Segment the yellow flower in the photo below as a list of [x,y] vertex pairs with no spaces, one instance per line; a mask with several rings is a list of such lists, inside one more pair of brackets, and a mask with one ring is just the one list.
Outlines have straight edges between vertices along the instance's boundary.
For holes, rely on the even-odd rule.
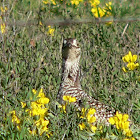
[[76,97],[70,97],[69,100],[70,104],[72,102],[76,102]]
[[126,136],[131,137],[133,133],[132,132],[130,129],[125,129],[124,132]]
[[136,140],[136,139],[132,137],[128,139],[129,138],[122,139],[125,140]]
[[44,4],[48,4],[48,0],[44,0],[42,1]]
[[116,121],[115,124],[116,124],[116,128],[119,129],[120,129],[119,125],[119,121]]
[[64,101],[68,101],[69,103],[74,102],[76,102],[76,97],[73,97],[64,95],[63,98]]
[[3,34],[7,31],[5,30],[6,26],[5,23],[2,23],[1,26],[1,33]]
[[20,120],[16,115],[16,120],[14,121],[18,124],[20,124]]
[[122,67],[122,69],[124,72],[128,72],[127,71],[125,67]]
[[95,7],[91,9],[91,11],[96,18],[101,17],[103,17],[105,14],[105,10],[100,8],[101,7]]
[[41,107],[41,104],[39,104],[36,102],[31,102],[31,108],[35,108],[36,109]]
[[38,92],[34,89],[32,89],[33,94],[36,94]]
[[15,122],[16,124],[20,124],[20,120],[16,115],[16,114],[15,110],[11,111],[10,114],[12,114],[12,122]]
[[20,123],[20,119],[15,115],[13,115],[12,118],[12,122],[16,122],[14,123],[18,124]]
[[55,0],[51,0],[51,2],[54,4],[52,5],[56,5],[56,4]]
[[[88,123],[94,123],[96,120],[96,116],[95,118],[94,113],[97,111],[93,108],[91,108],[87,110],[87,109],[86,108],[82,108],[81,113],[83,114],[79,117],[82,118],[86,118],[88,121]],[[87,114],[85,116],[86,110],[87,112]]]
[[123,122],[121,128],[124,129],[128,129],[129,127],[129,122],[127,121],[125,122]]
[[131,51],[129,51],[129,53],[122,58],[123,61],[128,63],[133,62],[134,63],[137,59],[137,55],[132,55]]
[[47,132],[46,136],[49,138],[51,138],[49,137],[53,135],[52,132]]
[[90,108],[88,111],[87,115],[95,115],[93,114],[97,111],[93,108]]
[[33,110],[30,110],[29,114],[30,112],[30,116],[32,116],[39,115],[38,111],[35,109],[31,109]]
[[116,115],[121,122],[122,119],[122,114],[118,113],[118,112],[117,110]]
[[35,124],[39,134],[42,135],[44,132],[48,132],[48,127],[47,127],[49,123],[49,120],[45,120],[44,117],[44,115],[41,115],[39,119],[40,120],[35,121],[35,123],[33,124]]
[[45,0],[41,1],[45,4],[53,3],[51,4],[55,5],[56,5],[56,4],[55,0]]
[[92,7],[95,7],[99,5],[100,3],[100,1],[98,0],[91,0],[89,1]]
[[[130,62],[130,58],[129,55],[125,55],[122,59],[124,62],[128,62],[129,63]],[[132,56],[131,52],[130,53]]]
[[42,122],[42,126],[47,126],[49,124],[49,120],[42,120],[41,124]]
[[16,114],[15,110],[14,110],[10,112],[10,114],[15,115]]
[[88,108],[88,112],[86,116],[89,123],[94,123],[96,121],[96,117],[94,116],[93,116],[96,111],[94,108],[90,108],[89,110]]
[[97,128],[96,126],[91,125],[91,127],[90,127],[93,133],[94,131],[94,134]]
[[25,102],[21,102],[22,109],[23,108],[27,105],[26,104]]
[[43,88],[41,88],[37,97],[45,97],[45,95],[43,91]]
[[117,116],[115,115],[113,118],[115,122],[118,122],[119,120]]
[[33,109],[31,110],[32,116],[39,115],[44,115],[47,111],[49,109],[45,108],[36,108],[38,109]]
[[31,110],[27,109],[24,111],[27,112]]
[[45,126],[40,129],[39,128],[39,133],[41,136],[44,132],[48,132],[48,127]]
[[17,125],[17,129],[20,130],[21,129],[19,125]]
[[84,0],[71,0],[71,4],[73,5],[77,5],[75,6],[80,5],[78,4]]
[[64,94],[63,99],[65,101],[69,101],[69,97],[71,96],[65,96]]
[[36,121],[35,120],[35,124],[37,127],[41,125],[41,119],[40,119]]
[[2,13],[4,13],[9,9],[6,7],[4,8],[2,7],[0,8]]
[[99,128],[101,133],[103,133],[103,126],[100,126]]
[[124,120],[122,121],[127,121],[129,117],[128,114],[124,114],[122,118]]
[[41,98],[37,100],[37,103],[42,104],[48,104],[49,103],[49,99],[45,97],[41,97]]
[[64,113],[66,113],[66,105],[62,105],[62,110],[63,108]]
[[35,122],[35,125],[38,126],[47,126],[49,124],[49,120],[44,120],[44,118],[41,118]]
[[48,134],[45,135],[49,138],[50,138],[50,135]]
[[138,63],[134,64],[136,63],[131,62],[127,64],[127,68],[128,66],[129,70],[133,70],[135,69],[140,65]]
[[137,140],[133,137],[131,137],[130,140]]
[[112,2],[106,3],[106,6],[104,8],[104,9],[106,13],[106,15],[107,17],[111,15],[112,13],[111,14],[112,9],[111,4],[112,6]]
[[115,121],[113,117],[110,117],[109,119],[109,123],[113,125],[115,124]]
[[50,27],[52,26],[48,26],[48,32],[47,33],[52,36],[54,36],[54,33],[55,29],[53,28]]
[[33,131],[29,130],[28,130],[30,134],[35,135],[36,134],[36,130],[31,130]]
[[59,105],[58,107],[63,109],[64,113],[66,113],[66,104],[64,105]]
[[85,113],[87,109],[86,108],[82,108],[81,113],[83,114],[79,117],[82,118],[86,117],[85,116]]
[[109,121],[112,125],[115,124],[116,124],[117,129],[123,128],[121,129],[127,129],[129,126],[129,122],[127,121],[129,116],[126,114],[122,115],[124,114],[118,113],[118,111],[117,111],[115,116],[114,117],[110,117],[109,120]]
[[85,129],[85,125],[86,124],[82,123],[78,125],[80,127],[80,131],[81,130]]
[[94,123],[96,121],[96,117],[94,116],[91,117],[89,114],[87,117],[88,122],[90,123]]
[[[112,6],[111,8],[112,3],[111,2],[107,3],[106,2],[106,6],[102,8],[98,6],[100,3],[100,1],[98,0],[91,0],[88,2],[90,2],[92,7],[93,7],[91,10],[92,14],[97,18],[107,16],[107,17],[111,15],[111,14]],[[109,25],[112,24],[112,21],[108,22],[105,24]]]
[[43,93],[43,88],[41,88],[39,92],[39,93]]
[[110,118],[109,117],[109,121],[112,125],[116,125],[116,128],[119,129],[123,130],[123,132],[126,136],[131,137],[132,136],[132,132],[129,128],[129,122],[128,119],[130,117],[126,114],[122,114],[117,111],[115,116]]
[[31,109],[29,110],[28,111],[30,115],[30,116],[41,115],[45,115],[43,114],[47,113],[48,108],[44,108],[44,105],[42,104],[40,104],[36,102],[31,102]]
[[112,2],[108,2],[110,3],[106,3],[106,7],[110,10],[112,10],[111,6],[112,4]]
[[[48,134],[48,127],[47,127],[49,123],[49,120],[46,120],[45,117],[48,109],[47,107],[46,109],[44,104],[48,104],[49,103],[49,99],[46,97],[45,96],[44,92],[43,94],[43,89],[41,88],[37,96],[38,97],[40,98],[33,102],[31,102],[30,108],[25,110],[25,112],[28,112],[31,118],[32,117],[36,115],[38,115],[38,117],[41,117],[37,120],[34,120],[34,117],[33,119],[34,121],[33,126],[37,127],[35,129],[31,131],[29,126],[29,133],[35,135],[36,133],[36,132],[40,135],[41,135],[45,132],[47,132],[47,137],[50,137],[51,133],[50,131]],[[10,112],[12,115],[12,122],[16,124],[17,129],[21,130],[20,125],[21,121],[20,120],[16,115],[16,111],[14,110]],[[25,102],[21,102],[22,109],[23,108],[27,105],[26,104]],[[31,91],[35,94],[38,92],[34,89]]]
[[39,25],[42,26],[43,25],[41,21],[39,21]]

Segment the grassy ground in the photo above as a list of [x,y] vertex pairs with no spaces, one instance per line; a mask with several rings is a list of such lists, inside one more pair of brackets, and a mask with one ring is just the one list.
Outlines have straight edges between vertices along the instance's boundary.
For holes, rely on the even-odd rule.
[[[46,116],[50,120],[49,129],[52,134],[49,139],[89,139],[89,136],[85,130],[79,130],[78,124],[80,121],[77,116],[75,108],[73,109],[66,114],[56,108],[56,98],[61,80],[61,48],[63,38],[76,38],[80,43],[82,51],[81,62],[80,61],[81,67],[82,81],[81,79],[82,88],[90,95],[104,103],[113,107],[123,113],[127,113],[133,122],[134,137],[138,140],[138,130],[140,126],[140,104],[139,100],[140,86],[140,67],[139,67],[133,71],[123,72],[122,67],[126,65],[122,60],[122,57],[126,55],[130,51],[138,56],[137,62],[140,64],[139,51],[140,36],[139,31],[139,22],[134,22],[128,23],[128,26],[123,35],[124,28],[125,28],[128,22],[117,22],[109,25],[105,24],[81,24],[66,26],[46,26],[44,21],[47,19],[70,18],[74,19],[87,18],[95,18],[91,11],[91,7],[88,1],[81,2],[79,5],[75,6],[71,4],[67,5],[64,1],[57,2],[55,6],[51,3],[45,4],[41,1],[28,0],[22,1],[7,1],[1,2],[2,7],[7,7],[6,11],[1,12],[1,22],[6,24],[6,28],[4,33],[1,32],[0,38],[1,42],[0,53],[0,110],[0,139],[44,139],[48,138],[45,134],[41,135],[33,135],[29,134],[28,129],[32,124],[31,119],[29,123],[25,116],[27,115],[21,107],[21,101],[24,102],[31,103],[30,97],[33,88],[39,91],[42,86],[46,97],[50,98],[49,109],[50,115]],[[120,18],[127,19],[127,17],[137,17],[139,2],[135,0],[133,3],[129,0],[125,1],[113,1],[112,6],[111,15],[116,18]],[[17,116],[22,114],[21,120],[23,120],[21,130],[16,129],[15,125],[12,123],[12,119],[8,112],[16,109]],[[126,137],[115,131],[105,127],[102,134],[98,132],[95,136],[91,136],[91,139],[100,139],[107,138],[107,135],[112,132],[120,137],[117,139],[122,139]],[[35,22],[40,24],[35,26],[26,24],[30,20],[35,20]],[[105,1],[101,1],[100,5],[105,5]],[[54,34],[50,32],[51,28],[54,29]],[[19,24],[13,24],[19,20],[20,20]],[[25,26],[21,26],[19,25],[24,22]],[[107,139],[114,139],[110,137]]]

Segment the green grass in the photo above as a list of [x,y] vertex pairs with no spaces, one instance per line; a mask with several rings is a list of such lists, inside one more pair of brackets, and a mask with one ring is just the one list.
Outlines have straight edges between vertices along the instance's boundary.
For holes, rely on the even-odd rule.
[[[128,51],[132,51],[133,54],[138,54],[138,59],[137,61],[140,65],[139,44],[139,29],[140,27],[139,22],[130,22],[123,36],[121,36],[127,23],[118,22],[110,25],[102,24],[81,24],[66,26],[53,26],[55,29],[54,36],[47,35],[48,28],[44,22],[47,19],[83,18],[87,17],[94,18],[90,11],[91,7],[88,3],[84,5],[80,4],[77,8],[71,5],[66,5],[62,2],[54,6],[50,4],[45,6],[41,1],[27,0],[23,1],[19,0],[14,2],[9,0],[9,2],[0,2],[9,8],[8,9],[7,13],[3,15],[3,21],[7,24],[6,33],[0,35],[1,44],[0,51],[0,106],[0,139],[45,139],[47,138],[45,134],[41,135],[33,136],[29,134],[27,128],[31,124],[26,120],[23,121],[22,131],[18,131],[11,121],[11,117],[8,115],[10,111],[15,110],[20,113],[21,109],[20,101],[28,101],[33,88],[38,90],[43,87],[45,94],[50,100],[50,111],[53,115],[48,118],[52,121],[49,127],[53,134],[49,139],[88,139],[89,135],[84,131],[80,131],[78,127],[79,120],[74,109],[73,109],[66,115],[56,108],[56,98],[61,80],[61,47],[63,38],[75,38],[80,42],[80,46],[82,50],[82,54],[80,63],[81,65],[81,72],[82,76],[81,83],[83,89],[90,95],[102,102],[113,107],[123,113],[129,114],[130,118],[133,122],[134,132],[140,129],[140,100],[139,96],[140,90],[140,82],[137,77],[140,76],[140,67],[136,70],[125,73],[122,71],[122,67],[126,64],[122,61],[122,57],[128,53]],[[132,1],[128,0],[120,4],[118,1],[114,2],[112,14],[115,18],[128,17],[137,17],[138,13],[139,1]],[[17,26],[13,24],[8,26],[8,23],[14,21],[18,21],[19,20],[25,22],[30,20],[34,20],[39,23],[39,21],[43,21],[43,26],[38,25],[34,26],[29,26],[28,24],[25,26]],[[94,139],[100,139],[106,137],[106,134],[115,131],[110,128],[105,128],[103,134],[98,133],[90,138]],[[138,131],[133,135],[138,139]],[[34,40],[35,45],[31,46],[31,40]]]

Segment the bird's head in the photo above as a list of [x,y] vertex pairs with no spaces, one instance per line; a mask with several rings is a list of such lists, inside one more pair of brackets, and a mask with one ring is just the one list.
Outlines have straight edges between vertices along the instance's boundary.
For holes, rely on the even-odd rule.
[[76,39],[68,38],[70,39],[64,39],[62,49],[62,57],[64,60],[71,61],[79,60],[80,58],[81,50]]

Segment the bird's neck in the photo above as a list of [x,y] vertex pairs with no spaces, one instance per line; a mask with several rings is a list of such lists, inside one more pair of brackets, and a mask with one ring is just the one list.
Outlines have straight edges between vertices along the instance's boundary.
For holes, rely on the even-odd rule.
[[80,83],[79,76],[80,72],[79,65],[79,59],[81,58],[74,60],[73,61],[65,60],[63,58],[62,71],[62,81],[61,85],[63,86],[67,85],[65,86],[69,86],[80,87]]

